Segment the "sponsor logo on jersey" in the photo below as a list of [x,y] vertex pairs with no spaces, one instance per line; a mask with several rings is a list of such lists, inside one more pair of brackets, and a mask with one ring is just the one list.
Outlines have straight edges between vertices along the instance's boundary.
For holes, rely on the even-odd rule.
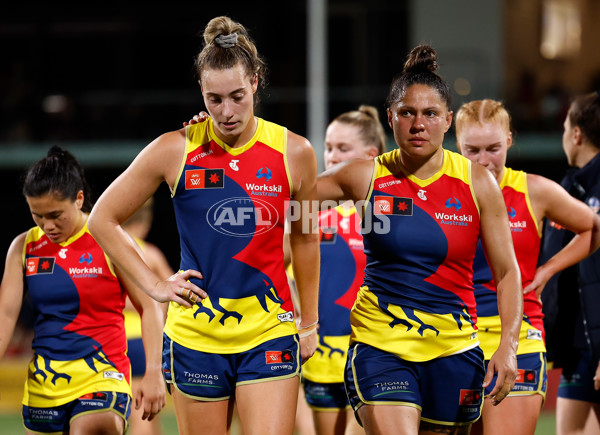
[[58,256],[62,259],[66,259],[66,254],[68,250],[67,248],[62,248],[59,252]]
[[213,229],[222,234],[240,237],[252,236],[256,234],[262,234],[274,228],[277,224],[279,220],[278,211],[273,205],[266,201],[259,199],[252,199],[245,197],[235,197],[222,200],[214,204],[208,211],[206,215],[207,222]]
[[214,385],[216,386],[219,379],[218,374],[213,374],[193,372],[189,372],[186,370],[184,370],[183,374],[188,384]]
[[263,167],[259,168],[256,174],[256,178],[261,179],[259,178],[263,178],[267,181],[270,181],[271,177],[272,179],[272,174],[271,170],[267,167]]
[[229,164],[230,168],[235,171],[239,171],[239,166],[238,168],[237,163],[240,161],[238,160],[231,160]]
[[265,351],[266,364],[275,364],[288,363],[292,363],[294,360],[293,354],[291,350],[285,350],[281,351]]
[[422,200],[427,200],[426,193],[426,191],[422,189],[421,188],[417,194],[417,196]]
[[387,187],[392,186],[396,184],[399,184],[403,181],[399,180],[391,180],[393,181],[389,181],[378,184],[377,188],[380,189],[386,188]]
[[517,213],[515,209],[511,206],[512,207],[507,207],[507,213],[509,218],[509,222],[510,228],[512,232],[522,232],[524,228],[527,228],[527,222],[524,220],[512,220],[516,217]]
[[292,312],[290,311],[283,313],[277,315],[278,320],[279,320],[282,322],[293,322],[294,320],[294,316]]
[[[473,221],[473,216],[469,214],[447,213],[439,212],[435,212],[435,217],[440,223],[445,225],[466,226]],[[446,208],[453,208],[457,211],[461,209],[462,205],[459,200],[455,197],[451,197],[446,200],[445,205]]]
[[445,205],[446,208],[455,208],[456,211],[460,210],[460,209],[462,206],[459,200],[455,197],[451,197],[446,200]]
[[124,375],[122,373],[113,371],[105,371],[103,374],[105,379],[106,378],[114,379],[120,381],[121,381],[124,379]]
[[186,190],[196,189],[219,188],[224,188],[224,169],[194,169],[194,170],[185,170],[185,186]]
[[337,232],[336,228],[324,228],[320,227],[319,230],[319,235],[320,243],[325,244],[334,244],[337,238]]
[[79,263],[87,263],[88,266],[93,260],[93,259],[92,255],[88,252],[81,255],[79,259]]
[[413,216],[413,202],[412,198],[397,197],[389,196],[375,196],[374,201],[374,214],[379,215],[394,215]]
[[535,329],[528,329],[527,332],[527,339],[530,340],[537,340],[542,341],[542,331]]
[[262,184],[246,183],[246,189],[251,195],[258,196],[268,196],[277,197],[278,193],[282,193],[283,185],[272,185]]
[[79,400],[91,400],[106,401],[108,398],[106,393],[102,392],[92,392],[94,393],[89,393],[79,397]]
[[482,396],[482,392],[478,390],[465,389],[461,389],[459,399],[459,405],[478,405],[481,401]]
[[536,382],[536,374],[534,370],[532,370],[518,369],[518,374],[515,382],[518,383],[530,383],[535,384]]
[[54,269],[55,259],[54,257],[34,257],[26,259],[26,276],[30,276],[40,274],[52,274]]
[[37,245],[33,246],[29,251],[29,252],[33,252],[40,249],[49,243],[48,240],[43,240],[42,242]]
[[202,158],[210,155],[213,154],[213,150],[212,149],[208,149],[210,150],[201,153],[194,156],[189,159],[189,162],[192,163]]

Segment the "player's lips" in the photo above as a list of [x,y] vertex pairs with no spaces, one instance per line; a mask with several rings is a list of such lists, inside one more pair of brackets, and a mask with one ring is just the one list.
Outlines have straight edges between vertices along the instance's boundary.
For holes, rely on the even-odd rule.
[[235,128],[238,124],[238,122],[221,122],[221,126],[222,124],[225,128],[230,130]]
[[58,233],[46,233],[47,237],[52,240],[55,240],[60,238],[60,234]]
[[426,139],[419,137],[414,137],[408,140],[410,141],[410,142],[417,145],[422,145],[426,143],[427,142]]

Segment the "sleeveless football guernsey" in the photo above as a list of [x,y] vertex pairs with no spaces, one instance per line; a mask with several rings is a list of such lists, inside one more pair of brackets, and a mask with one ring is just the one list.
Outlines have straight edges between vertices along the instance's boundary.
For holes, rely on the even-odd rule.
[[173,190],[173,203],[180,237],[181,255],[180,270],[195,269],[203,273],[203,278],[191,280],[208,293],[208,298],[190,308],[171,302],[164,332],[175,342],[195,350],[222,354],[243,352],[272,339],[297,333],[291,298],[284,266],[283,253],[284,221],[292,189],[286,158],[287,128],[257,118],[257,129],[250,141],[237,149],[228,146],[215,135],[212,120],[186,127],[186,149],[179,175]]
[[[32,363],[34,380],[28,381],[23,403],[32,406],[59,405],[70,401],[89,391],[87,384],[78,384],[78,379],[84,378],[89,382],[89,372],[100,373],[106,381],[106,390],[130,393],[130,362],[125,353],[127,348],[122,311],[124,307],[126,293],[121,287],[112,265],[88,230],[86,224],[79,232],[61,244],[52,243],[39,227],[35,227],[27,232],[23,254],[23,260],[27,289],[35,314],[33,349],[35,353]],[[38,404],[30,396],[51,398]],[[102,390],[102,382],[95,381],[94,386]]]
[[[534,278],[538,260],[541,243],[541,232],[531,205],[528,190],[526,172],[505,168],[505,172],[500,185],[504,198],[510,223],[512,238],[516,256],[519,265],[523,287],[527,286]],[[496,288],[490,268],[485,256],[480,242],[473,265],[474,271],[474,284],[477,307],[479,335],[486,360],[489,360],[499,346],[501,333],[501,324],[498,310]],[[543,322],[542,305],[534,291],[524,295],[524,314],[520,332],[518,354],[538,352],[545,352],[545,347],[543,339]]]
[[400,150],[396,149],[376,158],[374,172],[363,219],[363,234],[367,263],[364,283],[351,314],[352,330],[351,341],[365,343],[410,361],[419,362],[463,352],[477,346],[475,299],[472,284],[472,263],[476,249],[480,226],[478,205],[471,185],[471,162],[457,153],[444,150],[442,169],[429,178],[422,180],[404,173],[400,161]]
[[350,311],[356,299],[356,295],[363,282],[366,260],[360,228],[360,219],[354,207],[347,209],[341,206],[321,212],[319,216],[320,251],[321,256],[319,292],[319,345],[316,352],[302,367],[303,377],[313,382],[326,383],[341,383],[344,379],[344,371],[351,330],[350,323]]

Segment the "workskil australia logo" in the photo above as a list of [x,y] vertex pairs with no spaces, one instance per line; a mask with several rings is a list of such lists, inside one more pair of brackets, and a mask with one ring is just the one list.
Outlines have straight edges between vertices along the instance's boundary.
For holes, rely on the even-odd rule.
[[517,215],[517,213],[515,209],[511,206],[507,207],[507,212],[509,219],[510,228],[512,232],[521,232],[527,227],[527,223],[525,220],[521,220],[515,219]]
[[446,225],[463,226],[468,226],[473,220],[473,216],[470,214],[465,214],[457,213],[462,207],[461,202],[455,197],[451,197],[446,200],[445,205],[446,209],[454,209],[455,213],[450,210],[447,213],[443,212],[435,212],[435,218],[439,220],[440,224]]
[[266,182],[261,184],[257,183],[246,183],[246,189],[251,195],[258,196],[264,196],[277,197],[279,193],[282,193],[283,187],[281,184],[266,184],[272,179],[273,175],[272,171],[267,167],[260,167],[257,172],[256,175],[257,180],[260,180]]
[[216,231],[222,234],[238,237],[250,237],[256,234],[262,234],[269,231],[275,227],[279,220],[279,215],[277,209],[271,204],[266,201],[259,199],[253,199],[242,197],[235,197],[222,200],[214,204],[208,211],[206,218],[209,225]]

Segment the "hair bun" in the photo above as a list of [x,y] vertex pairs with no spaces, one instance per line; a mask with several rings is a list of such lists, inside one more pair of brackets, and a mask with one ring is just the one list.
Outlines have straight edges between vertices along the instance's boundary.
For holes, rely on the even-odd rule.
[[430,72],[434,73],[437,70],[439,66],[437,62],[437,53],[430,45],[423,44],[414,48],[410,53],[404,65],[404,73],[417,73]]

